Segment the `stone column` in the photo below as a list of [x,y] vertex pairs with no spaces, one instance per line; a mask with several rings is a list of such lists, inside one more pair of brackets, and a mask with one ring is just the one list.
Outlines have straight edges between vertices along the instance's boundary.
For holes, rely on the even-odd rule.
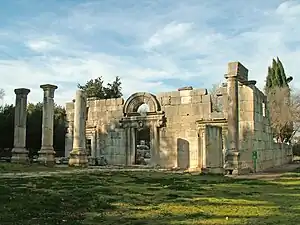
[[227,80],[227,84],[228,104],[227,113],[228,135],[228,148],[226,156],[227,160],[226,167],[230,168],[233,174],[239,173],[239,117],[239,110],[238,87],[238,77],[240,69],[241,64],[238,62],[232,62],[228,64],[228,74],[224,75]]
[[65,138],[65,157],[69,157],[69,155],[72,149],[73,141],[73,121],[69,121],[68,123],[67,132]]
[[12,153],[11,162],[16,163],[27,163],[29,162],[27,149],[25,148],[26,144],[26,131],[27,109],[27,96],[31,90],[23,88],[19,88],[21,89],[15,89],[14,91],[16,95],[15,107],[15,111],[14,132],[14,148],[12,149]]
[[67,132],[65,136],[65,157],[69,157],[71,151],[73,147],[73,135],[74,117],[74,102],[68,102],[70,103],[66,103],[66,120],[67,120],[66,124]]
[[43,106],[42,127],[42,139],[41,148],[39,152],[38,162],[42,164],[49,165],[54,165],[55,163],[55,152],[53,146],[53,140],[54,118],[54,93],[57,88],[57,86],[50,84],[45,84],[40,86],[40,88],[42,88],[44,92]]
[[96,157],[96,146],[97,148],[96,139],[96,132],[94,131],[92,132],[91,141],[91,157],[94,158]]
[[100,129],[97,125],[96,138],[96,150],[97,148],[96,153],[96,157],[99,158],[100,158],[102,154],[101,149],[101,140]]
[[130,139],[131,137],[130,142],[130,164],[128,165],[134,165],[136,160],[136,128],[131,127],[130,130]]
[[151,160],[150,162],[151,166],[156,166],[160,164],[159,147],[159,128],[160,126],[159,121],[156,121],[151,124],[150,134],[151,146],[150,144],[151,156]]
[[88,160],[86,152],[86,96],[82,90],[77,90],[76,93],[75,103],[74,114],[74,121],[73,142],[73,148],[70,154],[69,165],[72,166],[88,166]]

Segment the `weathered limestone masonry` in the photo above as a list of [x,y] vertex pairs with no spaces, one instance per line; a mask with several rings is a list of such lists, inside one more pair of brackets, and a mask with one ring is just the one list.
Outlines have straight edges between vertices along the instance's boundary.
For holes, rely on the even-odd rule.
[[[286,146],[279,146],[273,142],[268,111],[265,104],[266,100],[262,92],[255,85],[256,81],[248,81],[248,71],[240,62],[233,62],[228,64],[228,71],[225,77],[227,82],[222,85],[215,96],[208,94],[206,89],[194,89],[190,87],[181,88],[176,91],[161,93],[155,95],[143,92],[139,92],[132,95],[124,102],[123,98],[102,100],[91,98],[87,100],[85,135],[90,150],[89,155],[94,158],[105,158],[110,165],[132,165],[139,164],[140,160],[137,148],[141,139],[139,139],[141,131],[148,130],[147,136],[150,158],[143,161],[150,166],[158,166],[168,168],[179,168],[193,170],[199,170],[216,173],[223,173],[224,169],[233,173],[245,173],[255,170],[260,171],[270,167],[281,165],[291,160],[291,149]],[[69,156],[76,136],[76,108],[73,101],[66,105],[68,125],[68,132],[66,136],[66,156]],[[139,107],[144,104],[148,105],[149,110],[144,114],[138,112]],[[219,109],[215,109],[212,104],[219,104]],[[257,151],[257,160],[251,157]],[[217,98],[217,103],[212,101],[212,97]]]
[[16,163],[27,163],[29,162],[28,155],[28,150],[25,148],[26,144],[26,131],[27,109],[27,95],[29,94],[30,90],[25,88],[18,88],[20,89],[15,89],[14,91],[16,95],[15,110],[15,117],[14,138],[14,148],[12,149],[12,153],[11,162]]
[[73,142],[72,150],[70,153],[69,165],[72,166],[87,166],[88,162],[86,151],[86,97],[82,90],[77,90],[76,93],[75,105],[74,109]]
[[54,118],[54,93],[57,88],[57,86],[49,84],[45,84],[40,86],[40,88],[42,88],[44,92],[43,109],[42,130],[42,145],[40,151],[37,153],[39,154],[38,159],[39,163],[41,163],[47,165],[54,165],[55,161],[55,152],[53,146],[53,140]]
[[239,169],[239,120],[238,115],[239,117],[239,112],[238,105],[239,107],[238,88],[238,80],[240,77],[240,73],[244,71],[244,75],[249,72],[241,64],[237,63],[228,63],[228,73],[224,76],[227,80],[227,93],[228,97],[227,120],[228,138],[229,142],[229,148],[226,153],[227,160],[225,161],[230,161],[233,168],[233,173],[238,173]]

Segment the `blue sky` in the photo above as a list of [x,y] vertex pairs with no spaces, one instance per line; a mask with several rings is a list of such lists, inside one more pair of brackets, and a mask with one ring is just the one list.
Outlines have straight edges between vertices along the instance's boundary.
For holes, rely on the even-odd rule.
[[57,103],[62,104],[73,99],[77,84],[100,76],[108,83],[118,75],[122,79],[125,98],[136,91],[148,91],[154,94],[163,91],[176,90],[183,85],[209,89],[213,84],[222,82],[227,68],[227,63],[231,61],[241,61],[249,70],[249,78],[258,81],[258,86],[263,87],[267,69],[273,57],[279,56],[283,62],[287,73],[294,77],[293,86],[297,88],[300,84],[299,72],[300,48],[300,1],[272,0],[268,1],[254,0],[229,0],[225,1],[213,0],[106,0],[85,1],[81,0],[11,0],[0,3],[0,70],[1,86],[6,92],[4,103],[14,103],[15,96],[13,90],[20,87],[30,88],[31,92],[28,97],[29,102],[42,101],[43,94],[39,84],[50,83],[58,85],[55,97]]

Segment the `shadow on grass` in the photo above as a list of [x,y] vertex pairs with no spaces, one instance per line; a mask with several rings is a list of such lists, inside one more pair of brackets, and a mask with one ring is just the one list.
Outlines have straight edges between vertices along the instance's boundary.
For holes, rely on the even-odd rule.
[[199,224],[297,224],[298,222],[300,200],[298,195],[300,180],[289,177],[292,179],[279,179],[275,181],[244,180],[218,176],[205,176],[185,174],[176,174],[157,172],[96,172],[91,173],[67,174],[48,177],[18,178],[1,178],[0,187],[0,218],[1,224],[29,224],[105,224]]
[[75,169],[77,168],[69,167],[47,167],[42,165],[36,164],[25,164],[27,165],[21,164],[16,164],[12,163],[0,162],[0,173],[21,173],[28,172],[52,172],[56,171],[69,170]]

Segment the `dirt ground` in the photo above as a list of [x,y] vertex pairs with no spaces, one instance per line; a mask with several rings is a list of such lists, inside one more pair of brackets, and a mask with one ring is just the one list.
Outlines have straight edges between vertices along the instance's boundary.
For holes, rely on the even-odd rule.
[[280,167],[274,168],[269,169],[263,172],[253,173],[254,174],[240,175],[227,175],[230,177],[240,179],[251,179],[268,180],[272,180],[280,178],[282,176],[286,173],[295,171],[298,168],[300,168],[300,163],[298,162],[292,162],[294,163],[284,165]]

